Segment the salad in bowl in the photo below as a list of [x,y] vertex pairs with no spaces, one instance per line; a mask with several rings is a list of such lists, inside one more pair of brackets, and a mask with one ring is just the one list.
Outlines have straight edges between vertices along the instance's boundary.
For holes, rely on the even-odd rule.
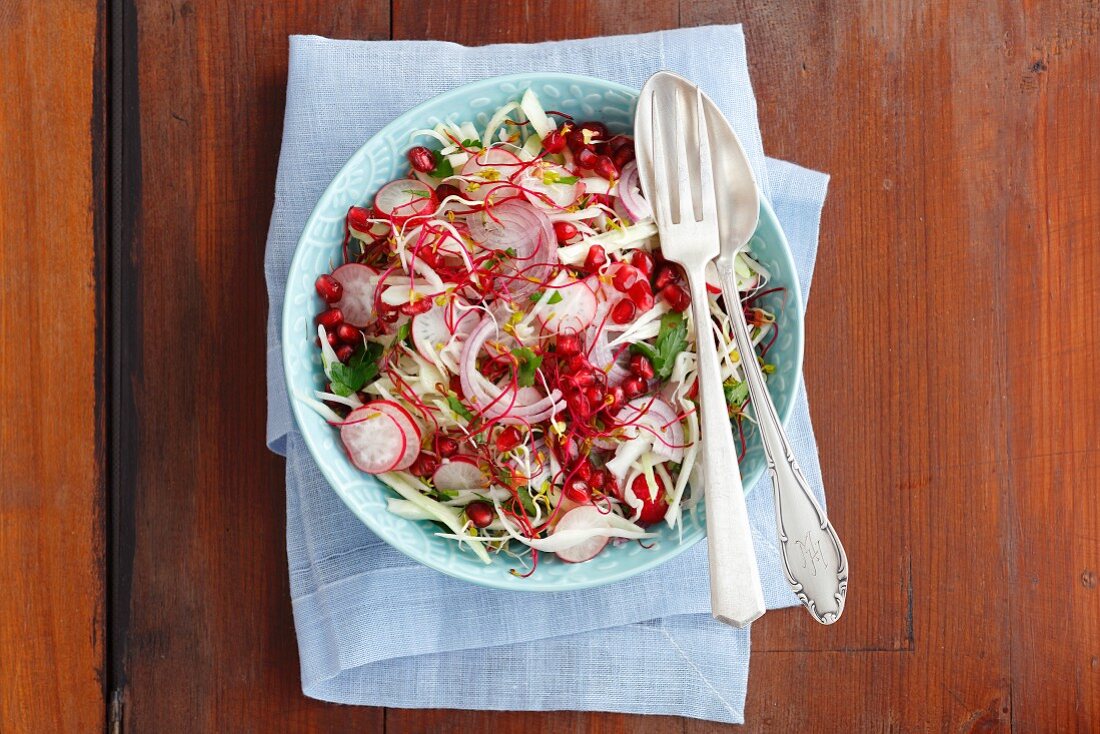
[[[429,524],[431,535],[485,564],[505,564],[513,577],[536,575],[541,556],[569,564],[582,564],[629,543],[646,550],[671,530],[682,543],[686,515],[701,506],[701,484],[695,474],[699,440],[695,351],[689,297],[677,267],[664,261],[650,207],[640,191],[632,138],[603,122],[552,109],[531,86],[480,119],[441,120],[412,131],[404,155],[409,168],[345,211],[339,256],[314,280],[316,353],[322,384],[308,391],[292,387],[292,399],[325,420],[355,471],[378,479],[389,489],[384,511],[402,519]],[[740,362],[759,359],[767,375],[776,369],[769,356],[783,322],[769,305],[787,292],[750,248],[738,255],[737,272],[756,353],[739,355],[719,287],[709,287],[712,330],[718,342],[728,410],[744,453],[747,391]]]

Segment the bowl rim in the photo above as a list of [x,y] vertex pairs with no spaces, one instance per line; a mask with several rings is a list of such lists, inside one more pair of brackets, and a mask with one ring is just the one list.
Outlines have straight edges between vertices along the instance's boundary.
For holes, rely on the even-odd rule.
[[[299,270],[304,253],[301,242],[320,216],[319,204],[330,197],[337,182],[343,179],[366,148],[377,138],[397,128],[404,128],[425,114],[426,110],[475,93],[480,87],[511,83],[532,85],[541,79],[558,83],[572,81],[601,86],[636,101],[641,91],[619,83],[597,77],[561,72],[522,72],[474,80],[419,102],[380,128],[351,154],[317,199],[299,235],[288,271],[281,316],[282,360],[288,400],[295,425],[291,430],[297,430],[326,481],[341,500],[369,529],[390,546],[418,563],[455,578],[484,587],[520,592],[560,592],[586,589],[607,585],[636,576],[675,558],[706,538],[706,527],[695,542],[674,543],[663,553],[653,555],[624,569],[566,584],[543,581],[535,574],[528,578],[477,576],[458,570],[428,554],[419,555],[393,540],[385,528],[375,523],[370,513],[362,512],[345,497],[345,490],[325,462],[318,459],[319,452],[312,434],[302,428],[302,411],[306,409],[294,396],[287,346],[295,336],[287,332],[292,319],[290,298],[285,298],[292,275]],[[801,376],[805,345],[805,314],[800,281],[788,240],[769,200],[760,192],[760,223],[767,219],[778,236],[781,254],[792,277],[788,306],[796,309],[797,332],[794,376]],[[793,411],[799,387],[796,383],[794,395],[780,415],[781,423],[786,425]],[[747,497],[758,478],[743,488]]]

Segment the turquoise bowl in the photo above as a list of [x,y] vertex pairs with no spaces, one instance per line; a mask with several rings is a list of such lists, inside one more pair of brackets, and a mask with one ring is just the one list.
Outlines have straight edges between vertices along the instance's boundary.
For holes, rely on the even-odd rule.
[[[595,78],[556,73],[524,73],[473,82],[418,105],[390,123],[354,153],[318,201],[299,240],[288,277],[282,327],[285,375],[298,428],[323,474],[348,507],[379,537],[420,563],[447,574],[482,586],[525,591],[560,591],[593,587],[619,581],[654,567],[687,550],[705,537],[705,511],[701,503],[684,515],[683,535],[661,523],[658,537],[647,549],[636,543],[610,546],[593,560],[580,564],[561,563],[551,554],[542,554],[537,572],[526,580],[508,572],[518,564],[508,556],[497,556],[488,566],[452,541],[436,537],[437,526],[429,522],[403,519],[386,511],[386,499],[395,495],[377,479],[353,468],[343,452],[337,431],[293,396],[321,388],[324,380],[312,320],[322,305],[313,288],[314,280],[340,258],[344,217],[349,205],[367,205],[382,185],[409,172],[405,156],[412,131],[444,121],[486,123],[494,110],[533,87],[548,108],[566,112],[578,118],[602,120],[615,134],[631,132],[637,90]],[[786,288],[785,302],[779,293],[762,303],[778,313],[780,335],[768,356],[778,366],[768,384],[780,415],[786,422],[794,402],[803,355],[803,311],[798,281],[788,244],[770,205],[762,198],[760,222],[750,245],[754,254],[773,275],[773,284]],[[766,463],[756,431],[748,430],[746,455],[740,466],[747,492],[762,477]]]

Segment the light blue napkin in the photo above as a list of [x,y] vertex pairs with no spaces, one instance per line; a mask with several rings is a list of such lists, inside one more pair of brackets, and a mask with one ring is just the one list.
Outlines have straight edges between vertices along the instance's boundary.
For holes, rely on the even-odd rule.
[[[268,444],[287,457],[287,538],[293,610],[298,637],[303,691],[309,696],[339,703],[397,707],[527,710],[592,710],[675,715],[742,723],[749,658],[749,634],[714,622],[709,615],[705,542],[651,572],[609,587],[561,594],[520,593],[483,589],[422,567],[380,541],[342,503],[321,476],[291,420],[282,371],[280,324],[284,286],[294,247],[311,208],[344,161],[379,128],[416,103],[473,79],[526,70],[557,70],[603,77],[638,88],[653,71],[673,70],[702,85],[731,120],[789,238],[805,295],[809,290],[828,176],[764,157],[740,26],[724,26],[555,43],[469,48],[442,42],[354,42],[292,36],[283,143],[265,262],[270,301],[268,363]],[[751,521],[769,608],[795,605],[780,567],[770,486],[764,479],[749,497]],[[823,501],[816,446],[802,386],[788,429],[808,480]]]

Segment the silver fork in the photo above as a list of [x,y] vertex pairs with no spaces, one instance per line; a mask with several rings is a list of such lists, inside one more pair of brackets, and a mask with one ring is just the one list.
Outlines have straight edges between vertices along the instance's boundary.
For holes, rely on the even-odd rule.
[[645,84],[638,102],[635,123],[637,162],[642,188],[655,213],[664,257],[683,266],[689,284],[697,351],[701,437],[709,558],[712,613],[715,618],[739,628],[763,615],[765,606],[726,404],[712,327],[705,278],[705,266],[719,254],[719,230],[709,140],[700,92],[693,87],[686,88],[671,77],[658,74]]

